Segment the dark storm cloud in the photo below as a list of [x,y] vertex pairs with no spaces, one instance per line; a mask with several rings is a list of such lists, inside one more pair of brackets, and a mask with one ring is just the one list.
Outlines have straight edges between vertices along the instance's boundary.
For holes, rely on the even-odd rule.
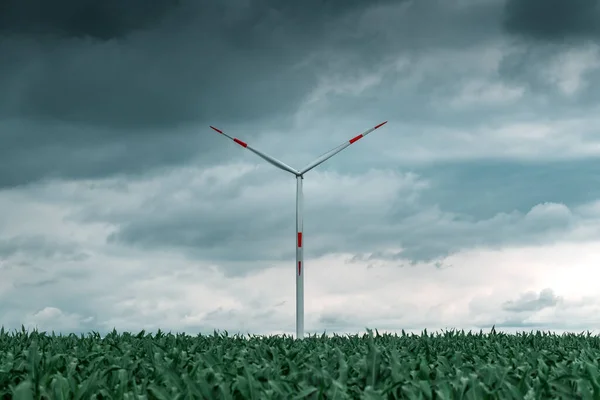
[[[336,40],[336,50],[352,45],[351,51],[360,52],[376,38],[350,31],[351,25],[365,8],[390,1],[315,1],[309,2],[252,1],[221,4],[189,1],[176,7],[177,3],[157,3],[157,11],[130,5],[121,10],[116,3],[88,2],[53,2],[51,10],[44,14],[43,6],[27,8],[10,3],[6,21],[24,21],[3,24],[2,34],[14,33],[1,46],[3,57],[0,67],[5,77],[2,115],[56,119],[82,124],[146,128],[161,125],[169,126],[206,119],[246,120],[294,107],[301,96],[314,85],[315,71],[297,66],[311,53]],[[78,13],[99,14],[93,25]],[[96,39],[116,39],[111,41],[85,40],[86,35]],[[343,20],[354,11],[355,18]]]
[[508,0],[506,4],[504,25],[506,30],[511,33],[537,39],[558,41],[580,37],[591,37],[600,38],[600,1],[596,0]]
[[66,37],[91,37],[95,39],[105,40],[122,37],[136,30],[146,28],[156,24],[167,13],[178,5],[179,0],[162,0],[149,2],[144,0],[130,0],[126,1],[114,0],[60,0],[56,1],[34,0],[4,0],[0,5],[0,35],[12,35],[16,34],[35,35],[52,35]]
[[[4,130],[0,130],[3,145],[0,148],[0,158],[4,167],[0,168],[0,188],[20,185],[44,178],[58,178],[65,177],[77,179],[103,177],[107,175],[120,174],[143,173],[154,167],[184,162],[206,149],[202,142],[203,131],[184,133],[176,131],[161,136],[150,130],[136,134],[125,130],[94,129],[87,127],[79,127],[62,124],[55,126],[26,122],[4,123]],[[206,158],[205,162],[214,162],[217,156],[209,153]]]
[[[327,1],[314,0],[301,2],[268,0],[212,2],[186,0],[153,2],[151,7],[112,1],[106,2],[88,2],[60,1],[35,3],[5,2],[0,32],[0,160],[0,188],[31,182],[46,177],[75,178],[137,173],[161,166],[185,163],[199,155],[205,162],[213,162],[209,134],[199,129],[212,123],[230,131],[243,124],[249,140],[259,124],[262,130],[277,127],[285,131],[298,107],[318,83],[318,78],[333,64],[358,71],[376,66],[383,60],[407,49],[416,52],[426,51],[428,47],[472,45],[473,41],[488,37],[498,15],[497,7],[479,6],[460,7],[431,0],[415,2],[401,0]],[[365,104],[382,100],[376,97],[362,100],[354,106],[363,113]],[[86,22],[89,14],[94,14],[94,23]],[[403,112],[415,119],[412,109]]]
[[[191,18],[199,18],[199,22],[207,22],[215,19],[226,24],[222,27],[232,38],[249,44],[253,42],[254,37],[240,34],[250,28],[267,29],[280,28],[284,25],[293,29],[300,29],[307,23],[317,23],[330,20],[349,11],[365,8],[376,3],[390,3],[394,0],[313,0],[300,2],[272,0],[231,1],[220,3],[195,2],[188,0],[161,0],[149,2],[142,0],[129,0],[125,2],[114,0],[61,0],[50,2],[39,0],[5,0],[0,5],[0,35],[16,35],[72,37],[89,37],[100,40],[118,39],[139,30],[157,28],[165,18],[177,10],[197,12]],[[227,22],[236,22],[234,27]]]
[[316,84],[317,66],[302,64],[313,51],[321,51],[337,39],[337,52],[342,50],[345,41],[364,48],[371,42],[353,31],[352,24],[364,9],[387,1],[331,1],[315,2],[241,1],[223,3],[211,2],[154,2],[152,6],[136,7],[136,3],[106,2],[2,2],[0,29],[0,122],[1,158],[0,188],[29,182],[45,177],[94,177],[117,173],[135,173],[157,166],[185,162],[195,155],[207,154],[206,144],[196,127],[197,123],[218,125],[265,120],[281,125],[278,116],[290,116],[303,98]]

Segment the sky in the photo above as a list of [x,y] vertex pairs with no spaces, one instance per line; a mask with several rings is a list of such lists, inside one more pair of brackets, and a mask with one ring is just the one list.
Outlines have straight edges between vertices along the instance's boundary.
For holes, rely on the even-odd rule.
[[231,333],[274,334],[295,332],[295,178],[208,128],[210,124],[299,169],[331,148],[384,121],[390,122],[305,175],[304,182],[305,328],[308,333],[358,333],[368,328],[391,332],[451,329],[600,332],[600,77],[600,1],[596,0],[241,0],[224,1],[160,0],[154,2],[106,0],[7,0],[0,5],[0,235],[0,326],[60,332],[167,331],[195,334],[226,330]]

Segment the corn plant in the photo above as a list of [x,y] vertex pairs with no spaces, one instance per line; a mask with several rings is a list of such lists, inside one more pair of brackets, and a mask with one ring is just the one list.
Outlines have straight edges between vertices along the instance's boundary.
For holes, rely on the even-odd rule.
[[316,335],[300,340],[287,336],[230,336],[227,332],[204,336],[165,333],[147,334],[143,331],[137,334],[111,332],[103,337],[95,332],[85,335],[58,335],[22,330],[9,333],[2,328],[0,332],[0,399],[158,399],[162,400],[185,399],[366,399],[370,400],[387,399],[580,399],[600,400],[600,337],[588,333],[559,335],[541,332],[515,334],[451,331],[432,334],[382,334],[370,332],[364,335],[332,336]]

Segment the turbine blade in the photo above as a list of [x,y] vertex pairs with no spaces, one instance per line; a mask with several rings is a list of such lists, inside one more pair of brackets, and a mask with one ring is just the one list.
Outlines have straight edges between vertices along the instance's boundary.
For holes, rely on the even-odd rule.
[[286,164],[281,161],[258,150],[252,147],[243,141],[237,138],[232,137],[228,135],[221,130],[215,127],[210,126],[210,128],[222,135],[228,138],[239,145],[249,150],[265,160],[276,167],[293,174],[298,175],[298,171]]
[[299,171],[299,174],[302,175],[319,165],[351,145],[375,130],[386,124],[388,121],[379,124],[372,128],[371,128],[364,132],[343,143],[337,147],[329,151],[318,158]]

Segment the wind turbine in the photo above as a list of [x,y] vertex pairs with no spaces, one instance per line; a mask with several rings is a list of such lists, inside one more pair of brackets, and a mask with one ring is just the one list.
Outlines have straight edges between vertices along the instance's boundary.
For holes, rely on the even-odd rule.
[[301,170],[297,170],[282,162],[252,147],[238,138],[231,137],[218,128],[209,126],[215,131],[254,153],[276,167],[295,175],[297,184],[296,197],[296,231],[297,229],[296,261],[296,337],[301,340],[304,336],[304,276],[303,272],[304,268],[303,249],[303,205],[302,182],[304,174],[327,160],[375,130],[387,123],[386,121],[367,130],[324,154],[309,164]]

